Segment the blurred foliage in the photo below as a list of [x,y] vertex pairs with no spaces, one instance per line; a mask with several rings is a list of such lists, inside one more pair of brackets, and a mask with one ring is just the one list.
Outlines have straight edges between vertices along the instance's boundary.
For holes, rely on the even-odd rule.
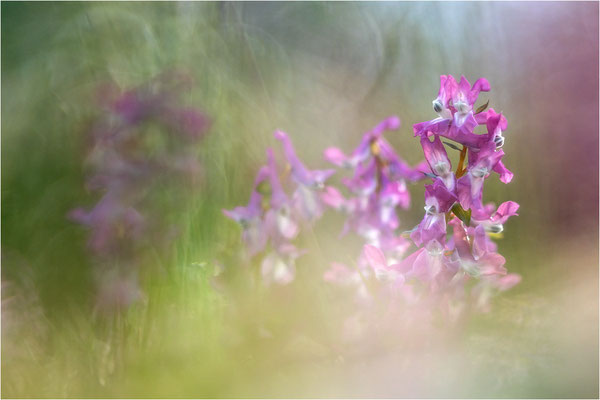
[[[598,3],[284,3],[2,2],[2,388],[4,397],[397,397],[598,397]],[[337,240],[342,221],[330,214],[303,240],[316,251],[302,258],[297,283],[272,293],[251,293],[252,271],[237,269],[240,230],[219,211],[248,201],[250,184],[276,129],[288,131],[302,159],[313,168],[325,166],[321,151],[331,144],[350,151],[365,131],[387,115],[398,114],[404,123],[398,135],[388,139],[411,164],[421,160],[420,146],[412,136],[411,124],[431,118],[430,104],[438,89],[438,76],[446,73],[490,80],[492,91],[481,100],[508,116],[505,164],[516,174],[512,184],[491,183],[484,200],[520,202],[520,217],[512,219],[499,246],[510,271],[523,274],[523,283],[497,300],[492,313],[474,317],[455,342],[436,344],[436,332],[419,347],[365,357],[343,358],[335,345],[319,338],[335,337],[339,317],[350,308],[318,280],[334,253],[355,257],[361,243],[350,237],[346,247]],[[142,84],[166,70],[182,70],[194,76],[194,86],[182,96],[186,104],[201,108],[215,120],[199,156],[206,170],[201,188],[188,188],[187,198],[176,211],[181,231],[168,257],[156,251],[146,254],[153,267],[144,275],[145,301],[107,321],[92,314],[93,262],[86,250],[86,231],[65,218],[69,209],[98,200],[84,189],[84,149],[88,128],[100,112],[94,98],[98,85],[112,81],[127,89]],[[408,230],[421,219],[422,187],[413,186],[413,210],[400,218]],[[212,277],[222,264],[227,266],[235,289],[224,294],[212,288]]]

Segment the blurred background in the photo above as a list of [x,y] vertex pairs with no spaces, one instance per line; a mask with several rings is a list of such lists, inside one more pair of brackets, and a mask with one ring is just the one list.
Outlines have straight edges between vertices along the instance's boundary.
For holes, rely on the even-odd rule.
[[[2,397],[598,397],[598,3],[592,2],[444,2],[142,3],[58,3],[2,2]],[[231,312],[232,295],[214,290],[211,280],[220,266],[235,271],[241,230],[220,211],[247,203],[255,173],[264,162],[266,147],[279,147],[271,135],[276,128],[288,132],[302,160],[311,168],[325,168],[322,152],[329,145],[352,151],[364,132],[389,115],[399,115],[403,126],[387,139],[411,165],[423,159],[421,147],[412,134],[412,124],[434,118],[430,102],[437,96],[440,74],[488,79],[493,89],[479,97],[508,118],[504,163],[516,176],[508,186],[490,178],[483,200],[499,202],[513,200],[521,204],[520,216],[511,220],[499,245],[509,271],[521,274],[523,283],[494,300],[491,312],[473,316],[455,341],[438,341],[434,331],[423,344],[406,351],[345,358],[319,342],[319,333],[336,329],[326,321],[338,319],[331,292],[321,290],[319,281],[327,262],[335,260],[342,221],[334,216],[323,219],[309,240],[320,242],[322,253],[298,264],[298,281],[282,292]],[[199,109],[211,119],[210,129],[195,151],[203,168],[199,185],[179,185],[177,198],[158,202],[168,208],[180,232],[166,249],[147,247],[140,276],[144,299],[108,323],[94,313],[96,265],[86,246],[88,230],[66,218],[70,209],[92,206],[99,198],[86,188],[86,145],[91,125],[103,112],[97,101],[98,88],[109,82],[124,90],[143,86],[166,71],[184,71],[192,83],[177,92],[183,105]],[[423,185],[411,185],[412,209],[400,215],[403,227],[410,230],[422,218]],[[257,335],[241,321],[263,318],[271,334]]]

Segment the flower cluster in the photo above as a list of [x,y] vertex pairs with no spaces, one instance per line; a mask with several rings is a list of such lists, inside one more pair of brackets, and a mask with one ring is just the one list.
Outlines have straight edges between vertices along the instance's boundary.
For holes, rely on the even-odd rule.
[[[413,168],[397,155],[390,143],[383,136],[384,132],[397,130],[400,126],[400,118],[393,116],[384,120],[371,130],[365,133],[358,147],[348,157],[340,149],[333,147],[326,149],[324,153],[325,159],[337,166],[353,170],[353,177],[341,180],[352,195],[346,199],[337,188],[331,186],[326,188],[323,199],[331,208],[343,212],[347,218],[342,234],[353,232],[360,236],[370,245],[382,250],[391,260],[400,260],[410,245],[409,241],[398,233],[400,223],[397,213],[397,209],[408,209],[410,205],[410,194],[407,188],[407,183],[423,179],[427,167],[426,163],[422,163]],[[353,282],[359,286],[361,295],[365,293],[362,277],[371,273],[366,257],[361,257],[358,264],[360,271],[353,271],[343,264],[333,263],[331,269],[325,272],[325,280],[335,282]],[[375,270],[375,274],[381,277],[382,270]]]
[[[497,247],[491,238],[500,236],[504,225],[509,217],[516,215],[519,205],[511,201],[504,202],[496,208],[493,203],[483,205],[483,184],[493,171],[498,173],[502,182],[509,183],[514,175],[502,164],[504,138],[507,122],[503,115],[491,109],[484,111],[487,104],[474,111],[474,106],[480,91],[488,91],[490,87],[486,79],[478,79],[472,87],[464,76],[458,83],[451,75],[441,77],[441,86],[438,96],[433,102],[433,109],[440,117],[430,121],[413,125],[415,136],[419,137],[430,172],[426,175],[432,179],[432,183],[425,186],[425,214],[420,224],[411,231],[410,237],[418,249],[400,262],[388,262],[380,249],[370,247],[365,249],[365,254],[373,270],[383,269],[396,276],[394,281],[398,286],[412,280],[420,295],[440,300],[438,304],[450,318],[459,315],[469,303],[486,310],[490,295],[495,291],[508,289],[519,282],[520,278],[517,274],[507,274],[504,257],[497,253]],[[454,172],[445,145],[460,152],[457,168]],[[477,282],[470,292],[473,297],[472,303],[456,301],[465,298],[467,282],[473,279]],[[483,124],[487,129],[486,134],[475,134],[474,128]],[[415,290],[404,290],[404,294],[410,292],[409,296],[414,299]],[[456,143],[442,142],[442,137]]]
[[89,211],[79,207],[68,214],[71,219],[89,228],[90,232],[88,246],[102,266],[98,305],[108,307],[128,305],[139,296],[136,278],[140,248],[146,245],[154,245],[162,232],[159,218],[152,212],[153,204],[159,195],[156,189],[177,177],[190,177],[195,179],[201,171],[193,145],[203,138],[209,126],[209,120],[203,113],[195,109],[177,106],[175,94],[189,83],[184,76],[163,75],[147,84],[131,90],[123,91],[112,85],[101,89],[100,98],[103,109],[102,117],[93,125],[89,135],[89,151],[86,162],[90,172],[86,184],[87,189],[102,194],[99,200]]
[[[256,177],[248,206],[237,207],[232,210],[222,210],[225,215],[239,223],[243,230],[242,236],[245,243],[249,259],[261,253],[262,258],[261,273],[266,284],[276,283],[283,284],[291,282],[295,276],[295,260],[304,253],[291,242],[298,236],[301,223],[311,223],[323,215],[324,206],[320,195],[325,186],[325,181],[335,172],[331,170],[309,170],[299,159],[287,134],[277,130],[273,136],[282,144],[286,165],[282,172],[283,176],[281,180],[272,149],[267,149],[267,165],[261,167]],[[290,197],[285,191],[281,181],[290,178],[294,189]]]
[[[360,303],[371,305],[379,302],[374,299],[384,299],[386,304],[401,302],[407,305],[421,304],[419,314],[439,312],[452,320],[464,315],[468,308],[487,309],[490,296],[497,292],[509,289],[521,280],[517,274],[507,274],[504,257],[497,252],[497,247],[492,239],[501,237],[504,225],[510,217],[516,215],[519,205],[511,200],[497,206],[483,203],[484,182],[495,172],[503,183],[509,183],[514,175],[503,165],[506,118],[491,108],[486,111],[488,104],[475,108],[480,92],[491,90],[488,81],[480,78],[472,86],[464,76],[458,82],[450,75],[442,76],[439,94],[432,104],[438,118],[413,125],[414,135],[420,139],[425,160],[413,168],[403,161],[383,136],[384,132],[397,130],[401,125],[398,117],[389,117],[365,134],[357,148],[349,155],[334,146],[324,150],[325,159],[336,166],[352,170],[352,176],[341,180],[351,196],[345,197],[336,187],[323,185],[333,171],[310,171],[298,160],[287,135],[277,131],[275,137],[282,142],[289,169],[297,188],[291,200],[282,189],[271,150],[267,152],[269,163],[259,171],[249,205],[224,212],[244,227],[243,236],[251,256],[263,251],[270,240],[271,248],[263,260],[262,273],[268,281],[289,282],[294,278],[293,265],[299,251],[289,242],[297,236],[299,220],[312,221],[320,217],[324,205],[347,215],[342,235],[352,231],[366,242],[354,268],[336,262],[323,274],[326,281],[353,288]],[[397,210],[410,207],[410,196],[407,184],[423,179],[432,179],[425,187],[425,214],[421,222],[410,231],[401,232]],[[454,170],[446,148],[459,151],[457,166]],[[486,133],[475,133],[477,127],[485,128]],[[404,307],[389,307],[396,311]],[[409,250],[414,243],[416,250]]]

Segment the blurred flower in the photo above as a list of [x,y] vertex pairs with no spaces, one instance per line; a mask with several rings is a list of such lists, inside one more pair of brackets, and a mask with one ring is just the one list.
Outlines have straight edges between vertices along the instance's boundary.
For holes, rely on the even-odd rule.
[[[243,229],[243,237],[249,259],[262,252],[261,274],[265,285],[290,283],[295,278],[295,260],[305,252],[297,249],[291,242],[299,235],[301,223],[309,224],[320,218],[323,212],[325,181],[333,174],[335,170],[309,170],[299,159],[287,134],[281,131],[276,131],[274,137],[281,142],[287,163],[281,180],[272,149],[267,149],[267,165],[260,168],[248,206],[223,211],[224,215],[240,223]],[[282,180],[294,186],[292,199],[288,196],[282,184]],[[286,179],[291,176],[291,180]]]
[[397,155],[393,148],[382,136],[385,131],[398,129],[400,125],[399,117],[393,116],[384,120],[371,130],[365,133],[358,146],[349,157],[337,148],[326,148],[324,155],[326,160],[336,165],[354,169],[354,177],[342,179],[343,183],[355,197],[345,199],[336,188],[327,188],[322,197],[327,205],[346,214],[348,218],[342,233],[354,232],[366,239],[367,243],[393,251],[395,246],[388,248],[387,244],[397,242],[396,231],[400,225],[396,211],[398,207],[406,209],[410,206],[410,195],[406,185],[406,181],[416,181],[424,177],[422,164],[414,168],[410,166]]
[[172,185],[177,177],[188,177],[195,181],[201,170],[194,147],[206,132],[210,124],[208,118],[200,111],[192,108],[179,106],[172,88],[177,87],[181,90],[186,84],[183,76],[171,76],[164,74],[142,86],[123,91],[112,85],[101,87],[98,96],[105,111],[90,130],[90,149],[86,161],[90,171],[86,184],[87,189],[102,193],[100,200],[88,212],[83,208],[77,208],[69,212],[69,218],[87,227],[90,231],[88,246],[101,263],[101,271],[117,268],[115,274],[99,273],[99,291],[97,304],[105,309],[123,308],[139,298],[136,276],[142,246],[153,245],[169,241],[171,229],[165,229],[163,218],[154,211],[159,201],[154,189],[171,184],[170,190],[173,195],[177,189]]

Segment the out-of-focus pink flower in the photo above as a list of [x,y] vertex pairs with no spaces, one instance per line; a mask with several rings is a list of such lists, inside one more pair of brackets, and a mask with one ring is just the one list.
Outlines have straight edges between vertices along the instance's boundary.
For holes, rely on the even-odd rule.
[[305,166],[297,157],[291,141],[286,133],[277,130],[273,136],[282,143],[286,159],[290,166],[293,179],[297,182],[298,186],[293,196],[295,208],[305,220],[312,221],[319,218],[323,212],[323,208],[320,197],[318,192],[324,189],[326,180],[336,171],[331,169],[325,170],[308,170]]
[[377,279],[383,281],[388,282],[395,287],[404,284],[405,280],[404,276],[401,272],[401,265],[397,264],[389,265],[384,254],[381,250],[374,246],[366,244],[363,249],[364,255],[369,265],[374,272]]
[[264,284],[269,285],[274,283],[283,285],[288,284],[294,280],[296,272],[295,267],[295,260],[303,254],[291,244],[286,244],[280,247],[278,251],[269,253],[263,260],[261,264],[261,272]]
[[[109,284],[101,283],[98,304],[111,304],[106,298],[113,296],[118,304],[129,303],[138,297],[127,295],[131,286],[139,266],[140,250],[146,245],[159,245],[170,242],[171,235],[160,215],[155,215],[155,198],[153,194],[157,185],[167,185],[179,178],[191,178],[195,183],[202,170],[196,155],[195,146],[208,130],[209,119],[198,109],[180,106],[177,100],[178,93],[171,90],[180,78],[171,77],[171,83],[167,86],[168,73],[136,88],[123,90],[112,84],[101,86],[98,91],[98,99],[103,110],[88,134],[89,151],[85,163],[90,172],[86,182],[86,189],[103,193],[89,212],[77,207],[67,215],[73,220],[87,227],[90,231],[88,245],[94,256],[100,259],[105,270],[115,264],[121,265]],[[242,219],[250,210],[232,210],[232,217]],[[180,82],[178,90],[183,89],[184,84]]]
[[291,174],[298,183],[312,188],[319,189],[323,189],[325,180],[331,176],[336,171],[332,169],[324,170],[308,170],[304,165],[297,157],[292,144],[287,134],[281,131],[276,131],[274,136],[282,143],[285,155],[288,162],[291,166]]

